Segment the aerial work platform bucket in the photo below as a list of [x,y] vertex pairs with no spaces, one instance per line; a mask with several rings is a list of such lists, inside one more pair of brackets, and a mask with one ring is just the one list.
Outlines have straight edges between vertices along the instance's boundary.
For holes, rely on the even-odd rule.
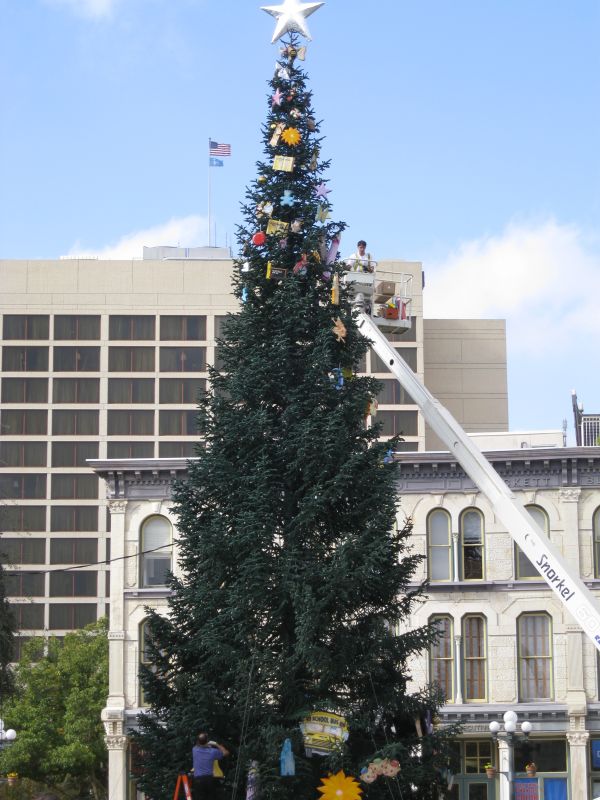
[[378,270],[375,262],[371,262],[374,266],[374,272],[350,271],[344,275],[343,282],[354,291],[354,304],[362,311],[370,315],[374,323],[384,332],[402,334],[411,327],[412,282],[413,278],[412,274],[391,272]]

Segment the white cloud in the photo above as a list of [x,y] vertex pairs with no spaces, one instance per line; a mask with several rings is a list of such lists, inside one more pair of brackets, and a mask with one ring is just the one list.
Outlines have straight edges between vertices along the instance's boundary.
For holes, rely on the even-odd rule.
[[577,336],[600,335],[600,314],[597,307],[600,294],[600,257],[579,228],[549,220],[535,225],[510,224],[501,235],[486,237],[464,243],[443,261],[428,267],[428,280],[424,295],[425,315],[430,318],[507,318],[509,339],[521,348],[537,353],[577,341]]
[[120,0],[44,0],[46,4],[65,7],[80,16],[96,19],[107,18],[111,17]]
[[84,248],[78,242],[71,249],[67,257],[73,258],[77,257],[86,258],[95,257],[103,259],[137,259],[143,257],[143,246],[179,246],[183,247],[200,246],[208,241],[208,226],[206,218],[199,215],[191,215],[177,219],[172,219],[161,225],[127,234],[114,243],[95,250]]

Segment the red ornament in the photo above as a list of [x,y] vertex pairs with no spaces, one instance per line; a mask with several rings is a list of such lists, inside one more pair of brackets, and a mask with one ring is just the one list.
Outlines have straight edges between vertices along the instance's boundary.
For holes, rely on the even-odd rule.
[[262,246],[266,241],[266,235],[263,231],[259,231],[253,235],[252,239],[252,243],[257,246]]

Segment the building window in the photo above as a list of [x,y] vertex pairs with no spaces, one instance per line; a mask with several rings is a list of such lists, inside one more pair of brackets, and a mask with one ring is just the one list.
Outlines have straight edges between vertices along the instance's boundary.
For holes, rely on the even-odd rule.
[[2,368],[4,372],[19,371],[23,372],[36,371],[48,371],[48,347],[4,346],[2,358]]
[[206,348],[202,347],[160,347],[160,372],[200,372],[206,370]]
[[448,581],[453,580],[451,522],[450,515],[444,509],[434,509],[427,517],[428,555],[429,573],[429,580],[434,581]]
[[130,458],[152,458],[154,455],[154,442],[109,442],[107,446],[107,458],[129,459]]
[[439,634],[435,643],[431,646],[430,657],[430,682],[436,683],[442,691],[447,702],[454,702],[454,665],[453,622],[451,616],[433,616],[429,621],[437,627]]
[[57,372],[95,372],[99,371],[100,363],[100,347],[72,346],[54,346],[53,358],[54,370]]
[[593,531],[594,553],[594,562],[595,576],[596,578],[600,577],[600,506],[595,512],[593,516]]
[[480,774],[485,773],[485,764],[492,763],[492,744],[490,740],[476,740],[474,741],[468,740],[464,742],[464,774]]
[[96,621],[97,613],[97,607],[95,603],[49,603],[49,630],[61,630],[79,629]]
[[2,403],[47,403],[48,399],[48,380],[45,378],[7,378],[5,377],[2,382]]
[[36,572],[30,572],[21,571],[17,572],[8,572],[4,574],[5,581],[6,595],[12,597],[43,597],[45,593],[44,586],[44,574]]
[[159,442],[159,458],[190,458],[196,455],[196,450],[197,444],[194,442]]
[[141,583],[142,587],[165,586],[167,575],[171,569],[172,529],[169,520],[162,516],[155,515],[146,519],[142,525],[140,546],[141,554]]
[[111,315],[109,319],[109,340],[153,340],[155,337],[155,320],[154,316],[145,316]]
[[50,573],[50,597],[95,597],[97,593],[97,571],[72,571],[64,572],[59,570]]
[[98,496],[98,477],[95,475],[62,473],[64,474],[53,474],[52,481],[51,495],[52,499],[96,499]]
[[10,608],[15,617],[17,630],[40,630],[44,628],[44,605],[32,603],[11,603]]
[[153,372],[155,364],[155,351],[153,347],[114,347],[109,347],[109,371],[114,372]]
[[51,532],[76,532],[74,531],[95,532],[98,530],[98,508],[95,506],[55,506],[51,508]]
[[52,420],[52,431],[54,435],[97,435],[99,431],[99,415],[98,411],[86,410],[54,410]]
[[381,379],[382,388],[377,396],[378,405],[399,405],[414,404],[413,400],[397,380]]
[[110,378],[108,382],[108,404],[154,403],[155,386],[153,378]]
[[52,442],[52,467],[87,467],[86,460],[98,458],[98,442],[74,441],[69,441],[65,442]]
[[2,507],[2,532],[38,532],[45,531],[46,525],[46,506],[18,506],[10,504]]
[[198,434],[197,411],[193,410],[187,411],[183,410],[163,411],[159,411],[159,435],[163,436],[176,435],[193,435]]
[[78,404],[93,403],[99,403],[99,379],[95,378],[54,378],[53,383],[53,402],[57,404],[66,403]]
[[160,316],[160,339],[164,341],[173,340],[189,341],[196,340],[206,340],[206,316]]
[[154,431],[154,411],[148,410],[140,410],[136,411],[126,410],[108,410],[108,435],[153,435]]
[[[540,579],[540,574],[533,564],[517,544],[515,543],[514,547],[515,555],[515,570],[517,579],[525,580]],[[539,506],[530,505],[525,507],[532,518],[547,536],[549,529],[549,521],[546,512]]]
[[[150,652],[150,645],[151,641],[149,621],[145,620],[139,627],[139,643],[140,665],[149,669],[152,664]],[[148,703],[142,686],[140,682],[140,706],[147,706]]]
[[552,683],[552,662],[551,621],[549,615],[541,612],[521,615],[517,623],[517,636],[519,671],[519,701],[543,700],[552,699],[553,692]]
[[54,320],[54,339],[59,340],[100,340],[100,315],[55,315]]
[[480,511],[470,508],[462,513],[460,519],[460,535],[462,555],[462,580],[481,580],[484,576],[484,534],[483,517]]
[[46,498],[46,475],[30,473],[26,474],[13,474],[5,473],[0,475],[0,500],[11,499],[42,499]]
[[47,340],[49,337],[49,319],[48,315],[19,315],[5,314],[3,318],[3,339],[43,339]]
[[[417,370],[417,348],[401,348],[395,348],[398,354],[414,372]],[[373,351],[371,351],[371,374],[380,373],[384,374],[390,372],[389,366]]]
[[383,410],[378,413],[375,422],[382,423],[381,436],[394,436],[399,435],[410,436],[414,436],[418,435],[418,411],[387,411]]
[[50,564],[82,564],[93,563],[97,561],[98,551],[98,544],[97,539],[93,538],[67,537],[69,538],[52,538],[50,541]]
[[11,467],[17,466],[24,467],[37,467],[46,466],[47,460],[47,446],[46,442],[31,442],[8,441],[4,442],[0,442],[0,466]]
[[462,625],[464,694],[465,701],[484,701],[487,695],[486,670],[486,626],[484,617],[479,615],[468,615],[463,618]]
[[44,538],[35,539],[27,538],[12,538],[0,537],[0,563],[9,564],[45,564],[45,557],[46,543]]
[[160,404],[197,404],[200,393],[206,391],[206,380],[203,378],[162,378],[160,381]]
[[45,435],[47,431],[47,420],[48,412],[44,410],[5,409],[0,412],[0,434],[11,436],[18,435]]

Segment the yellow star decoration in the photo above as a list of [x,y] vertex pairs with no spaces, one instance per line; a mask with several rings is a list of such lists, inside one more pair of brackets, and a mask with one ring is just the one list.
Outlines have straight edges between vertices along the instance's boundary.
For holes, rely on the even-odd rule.
[[[338,316],[334,321],[334,326],[332,330],[336,337],[338,342],[344,342],[347,332],[344,324]],[[337,773],[338,775],[341,773]]]
[[300,141],[301,135],[298,129],[293,127],[288,127],[282,132],[281,137],[285,143],[291,146],[296,146]]
[[322,786],[318,786],[318,790],[321,794],[321,800],[359,800],[362,792],[361,787],[355,779],[346,775],[342,769],[341,771],[322,779]]

